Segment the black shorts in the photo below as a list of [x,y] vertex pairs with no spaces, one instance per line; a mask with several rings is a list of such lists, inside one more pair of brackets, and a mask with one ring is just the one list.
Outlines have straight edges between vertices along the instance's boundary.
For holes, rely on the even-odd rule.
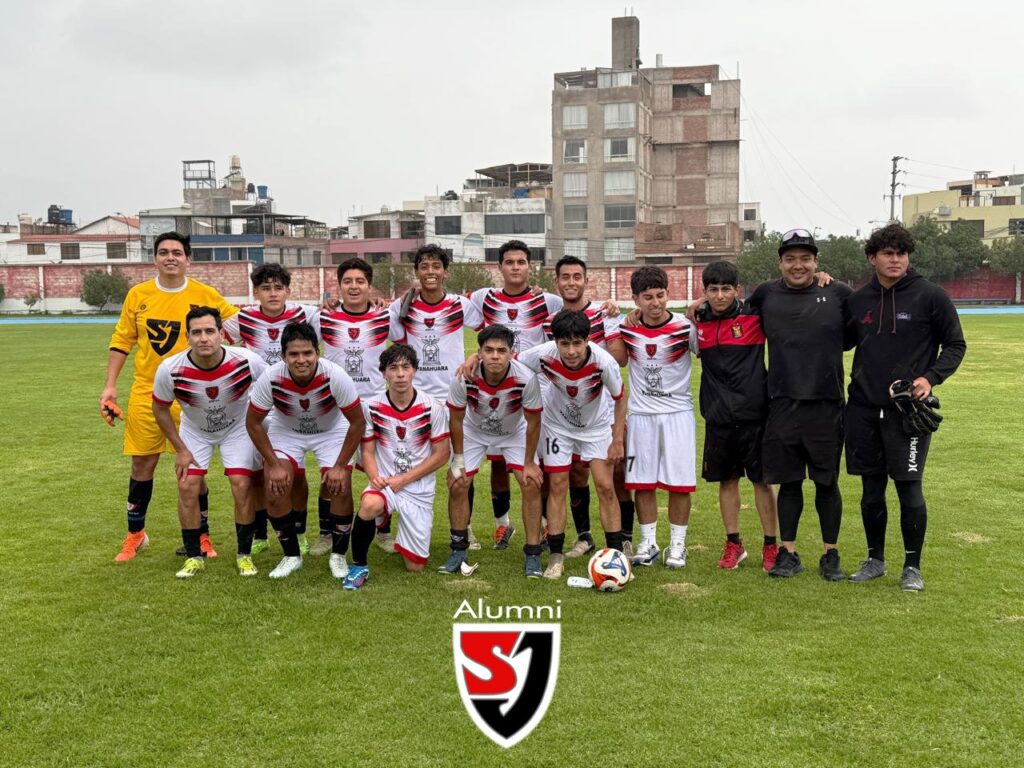
[[774,398],[770,401],[768,418],[765,427],[762,456],[764,481],[773,484],[801,481],[807,475],[813,482],[829,485],[837,481],[843,445],[843,402],[839,400],[797,400],[786,398]]
[[756,484],[762,482],[762,442],[764,431],[764,421],[740,422],[728,425],[705,424],[705,437],[703,450],[702,473],[703,479],[709,482],[721,482],[745,476]]
[[894,409],[848,404],[846,411],[846,434],[845,438],[847,473],[854,475],[873,475],[886,474],[895,480],[922,479],[931,438],[931,435],[909,437],[903,431],[900,418]]

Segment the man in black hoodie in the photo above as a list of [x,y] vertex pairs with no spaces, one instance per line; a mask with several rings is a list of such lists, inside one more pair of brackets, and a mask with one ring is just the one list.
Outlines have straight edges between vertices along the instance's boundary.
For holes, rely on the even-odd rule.
[[958,369],[967,349],[956,310],[944,290],[915,273],[908,265],[915,244],[909,231],[895,222],[872,233],[864,248],[875,273],[870,282],[849,297],[851,331],[856,333],[857,345],[853,363],[846,414],[846,453],[848,473],[861,476],[863,489],[861,507],[869,557],[849,579],[858,583],[886,575],[884,550],[887,521],[885,493],[889,476],[893,478],[899,499],[905,555],[900,588],[919,592],[924,586],[919,564],[926,530],[926,506],[922,491],[922,480],[931,434],[907,435],[891,399],[890,386],[899,379],[913,382],[913,396],[921,401]]

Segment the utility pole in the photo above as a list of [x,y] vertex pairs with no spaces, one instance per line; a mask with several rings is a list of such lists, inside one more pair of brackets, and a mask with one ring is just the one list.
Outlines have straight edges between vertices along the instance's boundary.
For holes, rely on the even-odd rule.
[[892,165],[890,191],[890,195],[882,196],[890,198],[890,222],[896,222],[895,211],[895,207],[897,180],[898,174],[902,172],[898,167],[898,162],[905,158],[901,156],[894,156],[892,159]]

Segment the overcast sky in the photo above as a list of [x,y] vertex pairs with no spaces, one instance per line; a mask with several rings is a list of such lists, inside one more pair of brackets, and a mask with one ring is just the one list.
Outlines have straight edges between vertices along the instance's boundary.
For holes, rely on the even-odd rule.
[[[231,154],[240,154],[247,180],[269,186],[281,212],[305,214],[337,226],[348,216],[459,187],[473,169],[506,162],[551,162],[550,99],[553,72],[610,65],[610,18],[624,13],[619,3],[518,0],[514,2],[276,2],[39,0],[4,4],[0,40],[0,221],[14,221],[19,212],[43,217],[50,202],[72,208],[83,223],[105,214],[180,204],[182,159],[213,159],[223,177]],[[632,5],[641,25],[641,58],[649,66],[661,52],[666,65],[718,64],[742,79],[741,199],[760,201],[768,228],[821,227],[821,233],[850,234],[888,216],[887,188],[892,155],[905,155],[907,193],[943,187],[946,179],[970,177],[970,170],[1024,171],[1024,102],[1022,88],[1024,2],[1000,0],[981,3],[865,0],[855,3],[676,0]]]

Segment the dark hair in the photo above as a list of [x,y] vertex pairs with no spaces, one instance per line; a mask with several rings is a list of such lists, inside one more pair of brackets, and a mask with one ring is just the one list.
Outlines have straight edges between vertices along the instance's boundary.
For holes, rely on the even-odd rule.
[[286,287],[290,287],[291,277],[289,270],[281,264],[275,263],[267,263],[256,268],[251,275],[251,280],[253,287],[258,287],[266,283],[273,282],[279,282]]
[[414,256],[414,269],[418,269],[423,259],[429,257],[436,258],[442,262],[444,269],[448,269],[451,260],[448,252],[436,244],[427,244],[418,248]]
[[709,264],[705,267],[702,273],[702,281],[705,289],[711,285],[725,285],[738,286],[738,271],[733,263],[725,261],[717,261]]
[[415,350],[410,346],[406,344],[396,343],[384,350],[381,354],[379,361],[379,371],[384,372],[392,364],[403,360],[409,363],[413,368],[418,370],[418,358]]
[[191,321],[205,316],[213,317],[218,330],[223,328],[222,318],[218,309],[207,306],[196,306],[191,309],[186,316],[185,320],[186,330],[186,334],[190,329],[190,325]]
[[519,240],[510,240],[501,245],[498,251],[498,262],[500,266],[503,263],[505,254],[511,251],[520,251],[524,253],[529,262],[531,255],[531,249],[523,242]]
[[155,254],[163,241],[168,240],[177,241],[183,246],[186,256],[191,257],[191,248],[190,237],[181,234],[174,231],[169,231],[158,235],[154,243],[153,250]]
[[866,255],[871,256],[886,248],[894,248],[900,253],[911,254],[916,246],[912,235],[908,230],[898,223],[892,223],[873,232],[866,242],[864,247]]
[[668,277],[665,271],[659,267],[653,266],[643,266],[633,272],[630,279],[630,284],[633,296],[637,296],[645,291],[653,289],[668,289]]
[[339,284],[345,273],[351,270],[357,270],[362,272],[365,276],[368,283],[372,285],[373,273],[373,268],[369,263],[362,259],[357,257],[353,257],[346,260],[339,264],[337,271],[337,277]]
[[515,335],[509,328],[501,324],[493,324],[483,329],[477,336],[478,347],[482,348],[485,343],[489,341],[498,341],[505,342],[511,351],[515,349]]
[[307,341],[312,344],[315,351],[320,343],[316,332],[312,325],[303,322],[288,325],[284,328],[281,334],[281,345],[282,355],[284,355],[288,345],[291,341]]
[[551,335],[555,340],[572,339],[578,339],[589,340],[591,329],[591,323],[585,312],[578,310],[562,310],[551,320]]
[[572,265],[582,267],[585,276],[587,272],[587,265],[583,260],[575,256],[569,256],[564,256],[557,261],[555,267],[554,271],[557,279],[562,267]]

